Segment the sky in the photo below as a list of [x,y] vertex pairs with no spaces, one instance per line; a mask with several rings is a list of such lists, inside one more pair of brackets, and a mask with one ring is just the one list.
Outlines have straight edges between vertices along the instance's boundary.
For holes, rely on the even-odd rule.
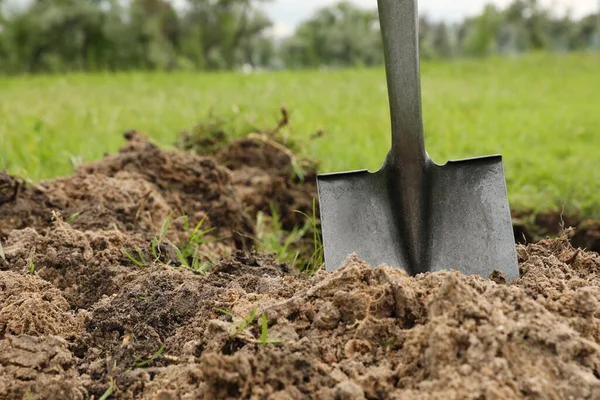
[[[274,0],[263,7],[275,24],[274,35],[281,37],[291,34],[299,23],[309,18],[314,12],[320,8],[336,3],[336,0]],[[463,17],[479,14],[487,3],[494,3],[501,7],[509,4],[513,0],[419,0],[419,12],[428,16],[432,19],[438,21],[442,20],[451,22],[460,21]],[[599,0],[540,0],[542,4],[550,6],[556,13],[564,13],[569,7],[575,17],[597,12],[599,6]],[[361,7],[372,9],[377,8],[377,0],[352,0],[355,4]]]

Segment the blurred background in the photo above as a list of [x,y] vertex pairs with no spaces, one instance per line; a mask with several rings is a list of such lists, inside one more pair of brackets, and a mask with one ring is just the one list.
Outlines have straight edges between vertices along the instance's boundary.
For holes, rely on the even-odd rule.
[[[277,139],[300,156],[315,161],[320,172],[379,168],[390,146],[389,110],[376,0],[0,0],[0,168],[34,182],[72,174],[79,165],[117,151],[124,144],[123,131],[138,129],[163,148],[181,148],[182,139],[196,136],[200,144],[212,143],[216,137],[234,137],[277,129]],[[495,154],[503,154],[511,206],[516,213],[544,210],[600,219],[600,0],[419,0],[423,115],[427,150],[436,162]]]
[[[305,68],[318,67],[376,66],[383,63],[375,0],[346,1],[312,0],[0,0],[0,71],[10,74],[32,72],[151,70],[208,70]],[[564,52],[600,49],[600,6],[597,0],[465,0],[461,1],[421,0],[421,55],[427,59],[444,59],[460,57],[482,57],[494,54],[513,54],[534,51]]]

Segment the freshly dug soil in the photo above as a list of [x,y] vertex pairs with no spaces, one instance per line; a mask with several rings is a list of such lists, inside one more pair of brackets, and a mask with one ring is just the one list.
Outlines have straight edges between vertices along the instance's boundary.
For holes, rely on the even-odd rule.
[[4,173],[0,174],[0,187],[8,187],[4,191],[15,195],[0,197],[0,238],[6,237],[12,230],[28,227],[44,230],[52,223],[52,211],[57,211],[65,218],[73,217],[71,225],[78,230],[115,230],[135,234],[145,239],[152,238],[159,230],[164,220],[173,212],[175,216],[186,215],[194,223],[206,218],[204,227],[216,229],[210,235],[219,238],[222,244],[238,249],[248,248],[252,241],[255,225],[246,213],[231,181],[231,175],[227,169],[218,165],[214,159],[176,152],[161,151],[138,132],[133,131],[125,134],[127,143],[118,154],[110,155],[99,161],[82,166],[74,176],[45,182],[38,185],[24,185],[13,177]]
[[[204,156],[211,156],[232,172],[232,182],[236,189],[249,214],[255,217],[259,211],[270,217],[275,212],[284,229],[290,231],[307,220],[301,213],[311,216],[313,212],[313,202],[317,197],[316,177],[318,164],[314,161],[299,158],[290,150],[298,145],[279,135],[280,130],[290,124],[290,116],[286,108],[282,108],[280,119],[275,127],[264,129],[251,129],[249,133],[241,135],[228,131],[223,120],[210,120],[196,125],[191,131],[182,133],[177,143],[180,149]],[[318,204],[315,204],[315,216],[318,215]],[[315,138],[322,133],[318,132]]]
[[[97,399],[104,395],[116,399],[305,399],[438,399],[474,399],[549,398],[600,399],[600,255],[572,247],[567,230],[561,237],[519,247],[520,278],[508,284],[499,272],[485,279],[448,271],[412,277],[386,266],[369,266],[352,255],[337,272],[319,271],[314,277],[302,276],[270,255],[251,251],[254,228],[252,210],[262,207],[236,183],[235,172],[246,168],[220,165],[222,160],[159,150],[135,132],[127,133],[128,143],[119,153],[82,167],[74,176],[27,186],[7,174],[0,176],[0,338],[0,399]],[[217,263],[207,274],[196,274],[174,262],[165,248],[158,263],[150,254],[150,241],[161,229],[162,222],[171,213],[187,213],[193,225],[205,217],[209,235],[222,240],[202,245]],[[179,244],[189,236],[175,221],[166,235]],[[148,261],[140,266],[124,255],[122,249],[140,249]],[[231,145],[251,149],[240,153],[250,158],[263,153],[242,140]],[[222,155],[237,153],[221,149]]]
[[576,214],[565,214],[559,211],[547,210],[542,212],[536,213],[532,211],[513,211],[513,225],[516,241],[523,244],[535,242],[550,237],[555,237],[560,236],[563,232],[565,227],[571,227],[575,228],[570,234],[569,238],[573,245],[594,252],[600,252],[600,221],[596,220],[583,218]]
[[[313,210],[313,201],[317,199],[316,172],[316,165],[305,160],[300,160],[286,147],[263,134],[251,134],[244,138],[233,141],[215,154],[216,160],[222,165],[232,171],[232,183],[235,187],[249,215],[255,215],[260,211],[271,216],[273,207],[278,215],[284,229],[289,231],[298,225],[302,225],[307,219],[301,213],[312,216]],[[318,206],[314,213],[318,216]]]

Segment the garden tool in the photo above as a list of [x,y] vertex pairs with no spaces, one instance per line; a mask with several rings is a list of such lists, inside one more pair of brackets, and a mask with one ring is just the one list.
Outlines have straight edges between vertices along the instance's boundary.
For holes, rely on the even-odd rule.
[[452,269],[468,275],[479,275],[486,278],[495,270],[501,271],[509,282],[518,277],[518,265],[502,159],[500,155],[451,161],[441,166],[433,162],[424,148],[418,41],[418,13],[417,0],[378,0],[379,17],[384,48],[385,64],[391,119],[392,145],[382,167],[373,173],[367,170],[319,175],[317,179],[325,262],[328,271],[339,268],[350,253],[354,253],[373,267],[384,264],[407,271],[410,275]]

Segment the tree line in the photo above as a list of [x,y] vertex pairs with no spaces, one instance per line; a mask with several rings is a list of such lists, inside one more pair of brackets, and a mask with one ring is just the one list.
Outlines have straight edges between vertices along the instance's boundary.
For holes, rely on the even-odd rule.
[[[32,0],[25,2],[0,0],[0,73],[17,73],[84,71],[165,70],[183,69],[198,70],[230,70],[245,65],[266,68],[294,68],[364,66],[379,65],[383,62],[377,10],[364,10],[345,0],[319,10],[308,20],[300,24],[289,38],[282,39],[274,37],[271,30],[273,23],[265,14],[264,7],[270,0],[180,0],[176,8],[169,0]],[[600,16],[593,14],[580,19],[554,15],[536,0],[514,0],[509,6],[501,9],[492,5],[487,5],[481,15],[453,24],[432,21],[425,17],[420,19],[420,42],[422,58],[476,57],[541,50],[566,52],[600,48]]]

